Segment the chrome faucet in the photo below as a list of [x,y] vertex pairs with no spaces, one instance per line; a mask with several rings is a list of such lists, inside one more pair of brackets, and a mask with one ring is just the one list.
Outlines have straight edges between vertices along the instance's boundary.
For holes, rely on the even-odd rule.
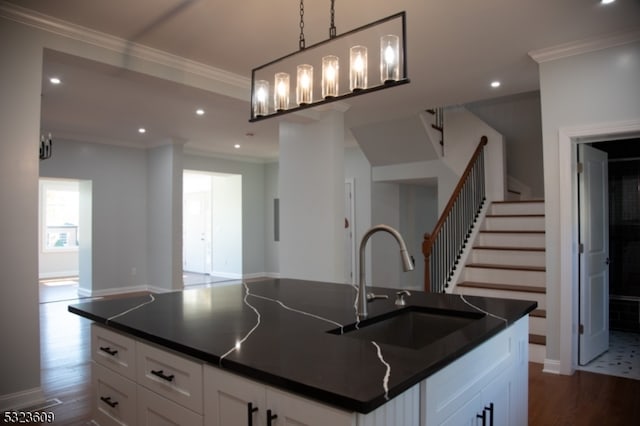
[[408,252],[404,240],[397,230],[387,225],[381,224],[369,229],[362,238],[359,249],[359,274],[358,289],[357,312],[358,317],[363,318],[367,317],[367,302],[382,297],[371,294],[366,294],[365,269],[365,252],[366,244],[371,236],[378,231],[384,231],[392,235],[400,246],[400,254],[404,272],[413,270],[414,266],[411,257]]

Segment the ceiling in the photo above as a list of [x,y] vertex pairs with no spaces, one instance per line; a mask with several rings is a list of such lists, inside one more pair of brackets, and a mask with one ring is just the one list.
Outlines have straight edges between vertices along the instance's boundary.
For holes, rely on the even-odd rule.
[[[640,0],[621,0],[606,6],[595,0],[397,0],[393,1],[335,0],[337,34],[403,10],[407,12],[408,69],[410,84],[350,99],[345,117],[347,128],[408,116],[434,106],[447,106],[538,90],[538,64],[527,55],[531,51],[637,28],[640,17]],[[249,102],[51,51],[46,51],[44,56],[42,126],[59,136],[89,141],[148,147],[175,141],[184,143],[189,150],[264,160],[277,158],[278,118],[248,124]],[[114,0],[99,2],[80,0],[10,0],[15,4],[66,21],[186,58],[249,78],[253,68],[298,49],[300,8],[298,0],[246,0],[234,2],[215,0]],[[305,35],[308,46],[328,38],[330,1],[307,1],[304,5]],[[52,75],[60,75],[63,84],[52,86],[47,80]],[[500,80],[502,84],[497,90],[489,87],[492,80]],[[206,110],[204,116],[195,116],[196,107]],[[136,131],[142,125],[148,130],[143,136]]]

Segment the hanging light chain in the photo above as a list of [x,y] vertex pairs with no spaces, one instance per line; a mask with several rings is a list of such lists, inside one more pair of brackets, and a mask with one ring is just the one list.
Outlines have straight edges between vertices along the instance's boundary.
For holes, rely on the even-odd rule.
[[335,38],[337,34],[337,32],[335,24],[335,0],[331,0],[330,16],[330,20],[329,37],[331,38]]
[[300,0],[300,28],[299,45],[299,49],[301,50],[305,49],[306,46],[304,32],[304,0]]

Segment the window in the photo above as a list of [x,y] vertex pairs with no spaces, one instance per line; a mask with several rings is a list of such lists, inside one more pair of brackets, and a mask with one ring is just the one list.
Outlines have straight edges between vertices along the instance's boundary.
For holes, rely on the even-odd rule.
[[43,251],[76,250],[79,245],[79,186],[77,181],[55,180],[43,180],[41,183],[43,230],[42,236]]

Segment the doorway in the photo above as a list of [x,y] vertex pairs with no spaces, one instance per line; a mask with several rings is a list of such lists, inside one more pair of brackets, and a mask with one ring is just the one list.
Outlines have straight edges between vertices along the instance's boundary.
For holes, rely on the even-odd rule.
[[201,284],[209,284],[232,280],[241,279],[243,275],[242,266],[242,176],[238,174],[230,174],[185,170],[183,176],[183,278],[185,286]]
[[39,251],[39,302],[44,303],[77,299],[84,290],[91,288],[91,182],[73,179],[51,178],[39,178],[39,229],[38,233]]

